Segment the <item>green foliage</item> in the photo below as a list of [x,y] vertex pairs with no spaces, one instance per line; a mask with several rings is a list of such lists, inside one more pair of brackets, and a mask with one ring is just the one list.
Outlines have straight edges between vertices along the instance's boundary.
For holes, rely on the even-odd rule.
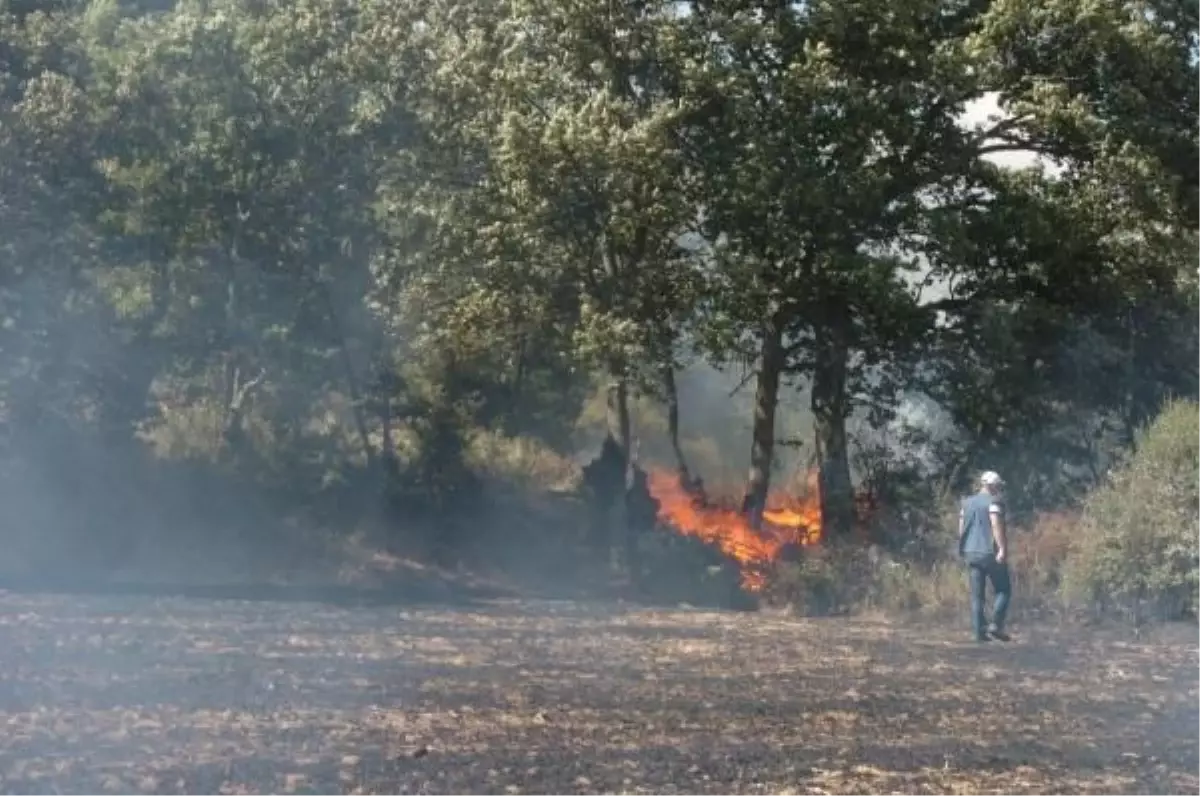
[[1193,401],[1174,401],[1140,436],[1137,452],[1111,476],[1111,481],[1089,497],[1066,564],[1065,576],[1067,596],[1074,602],[1128,612],[1137,618],[1195,616],[1200,585],[1200,486],[1200,407]]
[[[414,0],[186,0],[151,13],[114,1],[0,3],[0,412],[4,458],[52,482],[80,450],[100,449],[185,463],[305,508],[347,497],[387,505],[399,535],[409,514],[429,520],[477,510],[481,479],[532,491],[567,477],[574,432],[614,420],[588,400],[617,381],[617,412],[642,423],[648,458],[680,451],[718,477],[746,470],[729,451],[753,426],[759,470],[780,469],[773,440],[815,433],[826,498],[850,501],[848,418],[855,409],[879,429],[907,387],[925,392],[949,412],[954,428],[932,465],[899,458],[866,472],[896,537],[910,538],[965,474],[986,465],[1013,474],[1015,499],[1027,506],[1069,502],[1103,471],[1167,395],[1196,396],[1196,102],[1194,10],[1151,1],[957,4],[938,0],[815,2],[747,9],[723,2],[600,4],[569,0],[421,3]],[[775,403],[716,401],[689,439],[670,439],[652,404],[667,397],[665,372],[697,355],[759,375],[770,398],[791,378],[806,383],[813,424],[775,423]],[[1019,148],[1056,157],[1059,170],[1004,170],[989,158]],[[968,129],[959,123],[970,104],[990,96],[1008,116]],[[837,566],[814,559],[798,577],[821,593]],[[945,296],[928,302],[919,283],[939,283]]]

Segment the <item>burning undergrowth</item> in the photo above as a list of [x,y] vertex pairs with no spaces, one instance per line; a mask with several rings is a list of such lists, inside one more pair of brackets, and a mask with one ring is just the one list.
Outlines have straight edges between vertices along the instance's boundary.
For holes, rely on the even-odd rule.
[[710,500],[685,487],[678,475],[668,471],[656,470],[648,473],[648,488],[659,504],[658,516],[661,523],[683,535],[696,538],[719,549],[724,555],[736,562],[740,570],[742,587],[748,592],[760,593],[766,584],[769,573],[776,563],[786,557],[788,551],[817,544],[822,538],[821,510],[815,475],[810,475],[798,495],[771,494],[760,528],[756,529],[743,513],[734,508],[728,501]]

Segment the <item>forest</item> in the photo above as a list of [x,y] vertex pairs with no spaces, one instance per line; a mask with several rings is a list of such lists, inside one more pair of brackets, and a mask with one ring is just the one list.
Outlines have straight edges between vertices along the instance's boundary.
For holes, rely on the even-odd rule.
[[[103,577],[140,567],[157,576],[268,577],[347,554],[471,571],[523,567],[535,579],[581,582],[562,561],[594,561],[597,570],[690,566],[700,580],[738,551],[729,534],[778,541],[755,588],[817,591],[841,581],[837,548],[890,558],[915,583],[948,554],[947,514],[984,468],[1002,472],[1027,555],[1075,561],[1038,577],[1194,615],[1197,571],[1198,151],[1197,3],[1193,0],[815,0],[791,3],[717,0],[0,0],[0,499],[5,507],[3,577]],[[630,516],[631,495],[639,482],[653,494],[652,527],[619,554]],[[597,497],[582,472],[603,448],[613,457],[619,485]],[[688,532],[712,543],[690,551]]]

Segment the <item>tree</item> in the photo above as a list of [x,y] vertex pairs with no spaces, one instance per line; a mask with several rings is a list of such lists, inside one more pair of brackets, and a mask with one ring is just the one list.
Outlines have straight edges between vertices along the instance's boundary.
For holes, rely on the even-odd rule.
[[355,79],[354,64],[368,58],[353,46],[360,16],[354,7],[339,2],[314,2],[290,6],[182,3],[169,13],[134,23],[115,22],[108,36],[93,47],[94,89],[102,124],[114,133],[101,160],[111,189],[106,224],[113,237],[138,244],[153,268],[146,276],[170,287],[150,293],[170,305],[156,308],[176,344],[173,353],[189,379],[217,370],[224,437],[233,452],[244,451],[243,419],[254,390],[268,388],[304,406],[316,390],[334,382],[349,394],[363,454],[370,464],[376,455],[363,405],[364,376],[377,352],[377,330],[362,302],[372,280],[370,267],[381,242],[373,210],[381,181],[383,156],[405,145],[410,129],[401,98],[378,96],[378,85]]
[[76,20],[54,4],[0,4],[0,212],[0,379],[0,404],[14,444],[43,445],[77,424],[79,404],[91,393],[92,355],[103,349],[102,335],[86,335],[88,327],[103,327],[104,317],[88,299],[87,267],[95,262],[95,238],[87,223],[87,211],[101,193],[102,181],[91,165],[97,142],[83,85],[88,72]]
[[483,177],[472,208],[480,213],[467,237],[479,280],[502,296],[553,296],[550,310],[574,330],[573,350],[580,361],[606,375],[609,393],[609,431],[629,468],[633,451],[629,399],[641,371],[664,360],[670,348],[671,317],[687,294],[681,287],[677,239],[692,217],[680,189],[683,165],[673,138],[679,115],[659,64],[674,23],[671,3],[594,3],[565,0],[509,0],[468,16],[464,29],[450,28],[439,51],[440,96],[464,96],[472,114],[464,123],[481,144]]
[[[930,261],[953,264],[952,298],[935,303],[946,312],[922,369],[921,388],[949,411],[961,433],[957,454],[947,463],[946,486],[962,488],[972,470],[997,468],[1011,474],[1014,492],[1025,506],[1067,504],[1085,488],[1100,481],[1118,450],[1130,444],[1129,430],[1168,396],[1196,394],[1197,332],[1187,319],[1194,302],[1177,281],[1187,260],[1187,234],[1155,234],[1129,208],[1118,212],[1112,204],[1113,184],[1067,177],[1049,181],[1036,174],[999,175],[985,208],[976,208],[941,228]],[[1140,332],[1130,340],[1130,320],[1138,321]]]
[[[1195,4],[1115,3],[1102,6],[1065,0],[1051,4],[995,3],[981,19],[970,41],[982,74],[1008,116],[987,147],[989,152],[1028,151],[1054,160],[1056,170],[1013,173],[991,167],[929,219],[925,251],[935,271],[950,282],[950,298],[930,306],[947,312],[927,388],[958,416],[968,450],[949,479],[957,480],[982,457],[1024,457],[1013,470],[1030,476],[1026,500],[1056,502],[1077,491],[1079,477],[1097,483],[1115,446],[1135,444],[1136,432],[1169,396],[1193,396],[1197,393],[1194,264],[1198,141],[1194,121],[1197,105]],[[1067,483],[1049,484],[1067,474]]]
[[[1157,31],[1165,18],[1134,2],[1090,13],[1091,4],[1065,0],[1049,8],[1025,2],[981,4],[918,0],[896,4],[817,3],[751,6],[708,1],[693,3],[694,47],[689,96],[702,111],[694,121],[692,154],[709,238],[719,251],[710,337],[716,354],[758,359],[754,442],[746,502],[752,512],[760,511],[768,486],[776,398],[782,378],[810,377],[825,521],[835,535],[849,531],[853,510],[844,421],[854,405],[887,407],[893,390],[942,323],[940,312],[975,314],[996,301],[1029,301],[1093,278],[1113,261],[1064,257],[1053,278],[1026,278],[1037,269],[1024,250],[996,273],[995,258],[940,257],[965,226],[989,229],[997,247],[1018,249],[1038,218],[999,208],[1016,186],[988,157],[1011,151],[1033,151],[1076,165],[1077,185],[1108,199],[1125,190],[1110,171],[1124,161],[1123,170],[1148,177],[1138,196],[1186,196],[1193,179],[1178,180],[1154,166],[1147,172],[1117,153],[1138,149],[1161,153],[1138,163],[1166,162],[1190,169],[1195,148],[1180,122],[1194,117],[1181,26]],[[958,123],[969,102],[997,95],[1009,115],[968,130]],[[912,286],[920,269],[926,282],[950,284],[951,300],[921,304]],[[1148,100],[1127,103],[1114,88],[1123,80]],[[1053,175],[1022,175],[1035,192]],[[1157,110],[1145,123],[1137,114],[1152,105]],[[1009,280],[1007,293],[994,290],[996,279]]]
[[980,89],[965,66],[960,44],[967,26],[937,2],[764,4],[749,7],[718,2],[692,4],[693,47],[688,96],[698,109],[691,135],[695,182],[708,238],[717,248],[709,340],[716,355],[758,360],[756,410],[746,508],[757,518],[769,488],[777,394],[784,377],[810,377],[825,521],[834,535],[848,533],[854,514],[845,421],[854,405],[882,398],[923,331],[909,280],[918,262],[895,247],[935,190],[951,183],[968,165],[976,134],[960,130],[955,119]]

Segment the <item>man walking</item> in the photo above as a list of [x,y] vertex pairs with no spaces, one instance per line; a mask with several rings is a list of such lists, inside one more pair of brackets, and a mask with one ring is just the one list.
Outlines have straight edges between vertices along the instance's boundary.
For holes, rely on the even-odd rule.
[[[988,470],[980,478],[980,489],[975,495],[963,501],[959,518],[959,552],[968,564],[973,631],[976,641],[985,642],[993,638],[1004,641],[1010,640],[1004,629],[1011,594],[1011,584],[1007,561],[1007,542],[1004,509],[1002,498],[1003,481],[997,473]],[[995,594],[991,625],[985,625],[986,584],[990,579]]]

